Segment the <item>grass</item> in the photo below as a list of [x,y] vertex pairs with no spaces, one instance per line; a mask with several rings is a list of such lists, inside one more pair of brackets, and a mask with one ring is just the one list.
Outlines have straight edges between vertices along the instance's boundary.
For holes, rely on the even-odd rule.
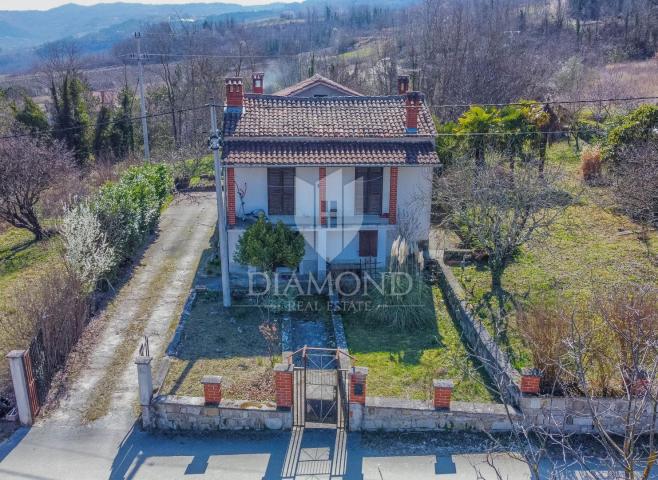
[[225,398],[265,401],[274,400],[274,390],[272,366],[281,359],[278,347],[273,360],[269,356],[267,343],[259,331],[259,327],[265,318],[265,312],[259,308],[249,299],[236,300],[233,306],[228,309],[222,308],[220,296],[216,293],[209,292],[199,294],[193,306],[190,317],[186,322],[178,357],[171,359],[169,371],[163,384],[162,393],[173,395],[203,396],[203,387],[200,379],[205,375],[220,375],[224,377],[223,394]]
[[[561,164],[567,174],[566,187],[571,190],[583,189],[578,203],[568,209],[559,221],[551,227],[548,238],[540,243],[531,244],[521,250],[513,263],[507,268],[503,280],[503,287],[522,303],[532,304],[537,302],[555,304],[559,302],[577,305],[586,305],[599,289],[608,288],[616,283],[630,280],[655,284],[658,278],[658,266],[649,258],[645,247],[632,232],[640,230],[638,226],[626,217],[615,212],[611,206],[610,191],[606,186],[591,187],[583,184],[580,179],[578,157],[566,143],[552,145],[549,158],[551,162]],[[490,275],[486,267],[470,265],[465,268],[453,267],[453,271],[464,287],[471,303],[477,305],[489,289]],[[524,346],[521,334],[522,326],[513,313],[509,322],[507,348],[514,366],[520,368],[531,365],[530,351]],[[654,255],[658,254],[658,236],[654,230],[651,234],[650,245]],[[476,311],[487,325],[488,315],[483,307]]]
[[460,336],[460,332],[446,309],[439,287],[433,287],[433,301],[436,318],[436,322],[429,322],[428,326],[414,331],[406,331],[381,325],[374,326],[363,321],[363,314],[353,313],[344,315],[345,328],[350,354],[356,357],[356,365],[369,367],[368,384],[368,396],[384,396],[422,400],[432,399],[432,380],[449,378],[456,381],[452,399],[465,401],[492,402],[496,400],[487,387],[487,378],[472,360]]
[[[11,300],[17,289],[37,276],[46,268],[58,265],[60,261],[59,250],[59,240],[56,236],[36,242],[33,235],[28,231],[12,227],[0,229],[0,317],[5,316],[11,319],[12,309]],[[15,338],[13,330],[0,329],[0,348],[5,353],[13,349],[25,347],[21,338]],[[8,364],[4,361],[0,367],[0,392],[10,388],[10,378]]]

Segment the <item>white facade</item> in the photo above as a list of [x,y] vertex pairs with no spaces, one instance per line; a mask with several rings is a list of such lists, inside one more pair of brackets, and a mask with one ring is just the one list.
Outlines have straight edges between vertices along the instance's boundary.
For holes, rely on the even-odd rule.
[[[355,167],[326,167],[326,204],[328,210],[335,209],[335,214],[327,220],[328,225],[321,225],[320,208],[320,167],[295,167],[295,195],[294,216],[269,215],[268,200],[267,167],[234,167],[236,193],[235,193],[237,224],[228,230],[229,243],[230,269],[234,273],[245,270],[245,266],[235,263],[233,259],[237,242],[250,221],[243,219],[243,215],[262,210],[272,222],[280,220],[302,233],[306,242],[306,252],[299,269],[302,274],[311,272],[321,275],[325,272],[328,264],[357,264],[363,259],[359,254],[359,231],[377,231],[376,263],[380,269],[386,266],[392,242],[402,230],[410,240],[425,241],[429,238],[432,168],[417,166],[399,166],[398,170],[396,223],[390,223],[388,217],[390,206],[390,167],[383,167],[381,215],[364,215],[356,212]],[[242,205],[238,191],[246,191]],[[415,221],[409,222],[411,216]]]

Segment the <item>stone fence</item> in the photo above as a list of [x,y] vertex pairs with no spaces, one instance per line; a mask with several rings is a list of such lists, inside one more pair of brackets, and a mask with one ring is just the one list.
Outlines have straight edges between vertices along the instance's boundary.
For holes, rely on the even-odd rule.
[[517,411],[510,407],[509,416],[504,405],[468,402],[451,402],[450,407],[446,409],[437,408],[429,402],[414,400],[407,400],[384,397],[367,397],[364,405],[350,403],[350,430],[357,431],[412,431],[465,430],[494,432],[509,431],[512,426],[510,419],[516,422],[520,417]]
[[519,372],[512,367],[506,354],[500,349],[483,324],[474,318],[466,301],[463,289],[450,268],[444,263],[443,252],[441,252],[436,260],[438,267],[438,273],[439,285],[451,312],[459,324],[463,334],[469,345],[499,389],[501,394],[508,403],[518,406],[521,398],[521,391],[519,387],[521,378]]
[[218,404],[206,404],[204,397],[175,396],[166,395],[155,397],[149,407],[149,422],[144,424],[145,428],[153,428],[161,430],[181,430],[200,431],[223,430],[258,430],[271,429],[276,430],[292,428],[292,415],[290,410],[277,410],[276,404],[269,402],[259,402],[222,399]]
[[609,432],[623,435],[627,417],[630,412],[637,412],[636,433],[647,432],[652,428],[658,427],[658,420],[654,415],[652,402],[648,401],[643,407],[641,397],[632,400],[620,398],[591,398],[591,406],[586,397],[523,396],[521,400],[521,408],[523,412],[523,420],[526,425],[541,428],[546,430],[567,433],[591,433],[596,431],[593,421],[592,411],[603,428]]

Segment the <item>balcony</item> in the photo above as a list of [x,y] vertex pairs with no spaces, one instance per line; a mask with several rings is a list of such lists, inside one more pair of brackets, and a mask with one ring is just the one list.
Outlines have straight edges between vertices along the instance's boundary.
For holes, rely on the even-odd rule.
[[[385,225],[389,223],[388,216],[372,215],[342,216],[338,215],[334,216],[329,215],[327,218],[327,225],[321,227],[328,229],[346,227],[351,227]],[[280,221],[286,225],[300,229],[311,229],[320,227],[320,221],[319,217],[307,216],[279,215],[265,216],[273,223]],[[236,218],[236,224],[229,228],[238,229],[244,229],[257,221],[257,215],[248,215],[244,218]]]

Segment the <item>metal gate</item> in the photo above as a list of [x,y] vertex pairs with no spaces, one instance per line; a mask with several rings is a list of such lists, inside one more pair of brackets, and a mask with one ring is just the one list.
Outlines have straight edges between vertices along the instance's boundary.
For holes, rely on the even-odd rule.
[[348,407],[348,370],[340,368],[338,357],[341,352],[335,349],[305,347],[293,355],[294,368],[293,425],[301,427],[312,425],[319,426],[334,426],[340,429],[347,428],[349,415]]

